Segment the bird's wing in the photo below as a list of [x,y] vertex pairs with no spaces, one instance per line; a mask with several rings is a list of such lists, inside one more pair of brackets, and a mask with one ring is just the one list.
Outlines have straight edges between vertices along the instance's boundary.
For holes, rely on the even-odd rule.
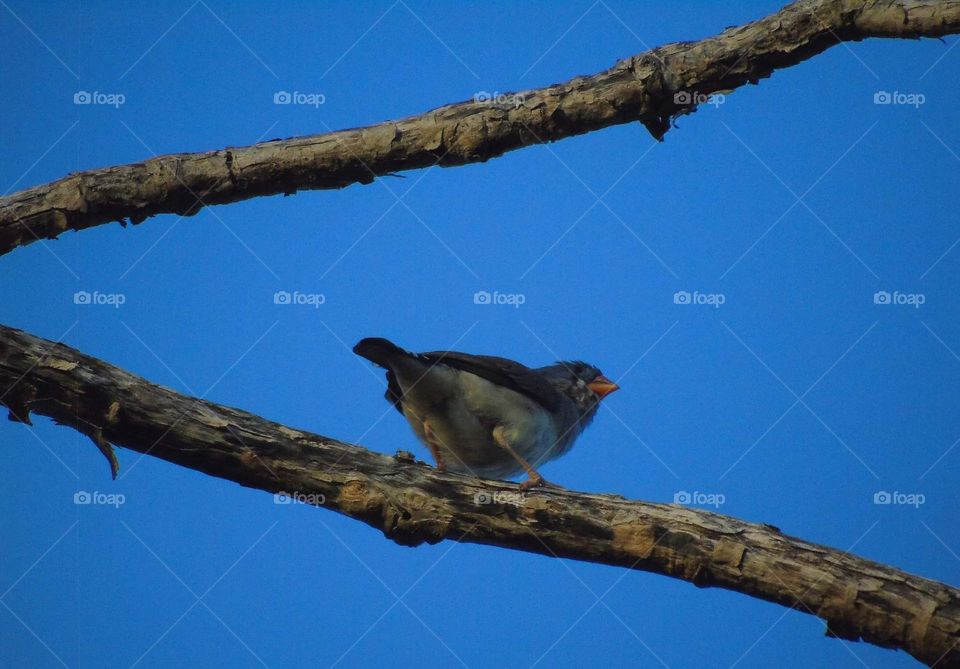
[[470,373],[485,379],[495,384],[509,388],[532,399],[551,412],[559,411],[567,398],[537,371],[511,360],[494,356],[477,355],[448,351],[436,351],[420,354],[419,357],[431,364],[443,364],[458,370]]

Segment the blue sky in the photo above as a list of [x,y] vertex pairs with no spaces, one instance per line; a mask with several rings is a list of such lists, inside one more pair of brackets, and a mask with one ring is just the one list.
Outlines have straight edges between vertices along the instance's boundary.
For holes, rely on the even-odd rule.
[[[622,385],[569,455],[543,468],[545,477],[568,487],[661,502],[689,499],[728,514],[956,585],[960,571],[958,506],[960,341],[956,199],[960,167],[956,37],[938,41],[880,41],[843,45],[682,118],[660,145],[638,123],[519,151],[484,164],[416,171],[365,186],[265,198],[205,210],[191,218],[162,215],[136,227],[104,226],[20,249],[0,259],[2,322],[78,348],[162,385],[380,451],[427,453],[382,397],[382,376],[348,350],[362,336],[386,336],[415,351],[445,348],[507,356],[535,366],[570,357],[589,360]],[[21,667],[317,666],[415,663],[426,666],[764,666],[911,667],[907,654],[824,638],[821,620],[746,597],[643,573],[462,544],[402,549],[355,521],[122,450],[117,482],[86,438],[39,418],[35,426],[1,425],[6,465],[0,470],[0,665]],[[234,4],[213,2],[140,4],[11,2],[0,7],[0,35],[6,50],[0,192],[11,192],[80,170],[375,123],[472,97],[535,87],[598,71],[649,46],[701,38],[779,9],[779,2],[705,3],[424,3]],[[278,91],[315,95],[322,105],[273,104]],[[277,290],[315,297],[312,304],[274,304]],[[74,504],[77,492],[92,494],[123,504]],[[515,304],[475,304],[479,290]],[[75,304],[76,292],[87,292],[103,304]],[[105,104],[74,104],[81,90]]]

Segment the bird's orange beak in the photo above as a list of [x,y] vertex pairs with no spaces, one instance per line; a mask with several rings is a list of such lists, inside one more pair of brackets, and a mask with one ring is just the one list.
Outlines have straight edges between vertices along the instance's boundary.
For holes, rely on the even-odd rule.
[[595,393],[602,399],[611,393],[619,389],[618,385],[603,375],[599,375],[595,380],[588,384],[588,388]]

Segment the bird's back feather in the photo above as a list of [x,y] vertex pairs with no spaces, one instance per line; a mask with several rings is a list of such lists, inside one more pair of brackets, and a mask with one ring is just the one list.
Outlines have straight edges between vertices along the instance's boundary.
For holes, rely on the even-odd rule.
[[552,384],[525,365],[508,359],[494,356],[477,355],[448,351],[436,351],[422,354],[418,356],[432,364],[444,364],[455,369],[473,374],[498,385],[506,387],[528,397],[550,411],[558,411],[567,400]]

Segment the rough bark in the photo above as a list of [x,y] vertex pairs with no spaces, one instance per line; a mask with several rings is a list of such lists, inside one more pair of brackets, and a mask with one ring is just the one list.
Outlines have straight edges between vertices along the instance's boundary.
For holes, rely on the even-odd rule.
[[316,496],[319,505],[371,525],[399,544],[411,546],[451,539],[650,571],[688,581],[700,587],[721,587],[814,614],[827,622],[827,634],[907,651],[922,662],[940,667],[960,667],[960,590],[837,550],[784,535],[775,527],[747,522],[695,509],[550,488],[519,495],[515,484],[442,473],[401,452],[392,457],[265,420],[246,412],[181,395],[70,348],[0,325],[0,402],[8,407],[11,419],[28,422],[31,411],[88,434],[100,450],[110,454],[112,443],[253,488]]
[[729,91],[769,76],[774,70],[792,66],[843,41],[857,41],[872,37],[899,38],[936,37],[960,31],[960,0],[800,0],[769,16],[702,41],[672,43],[623,60],[605,71],[536,90],[521,91],[502,100],[465,102],[447,105],[420,115],[361,128],[201,153],[165,155],[139,163],[80,172],[0,199],[0,255],[24,244],[113,221],[137,223],[161,213],[193,215],[204,206],[234,202],[258,196],[293,193],[303,189],[330,189],[371,182],[376,176],[433,165],[451,166],[484,161],[527,145],[549,142],[618,124],[640,121],[660,140],[676,117],[695,110],[697,96]]

